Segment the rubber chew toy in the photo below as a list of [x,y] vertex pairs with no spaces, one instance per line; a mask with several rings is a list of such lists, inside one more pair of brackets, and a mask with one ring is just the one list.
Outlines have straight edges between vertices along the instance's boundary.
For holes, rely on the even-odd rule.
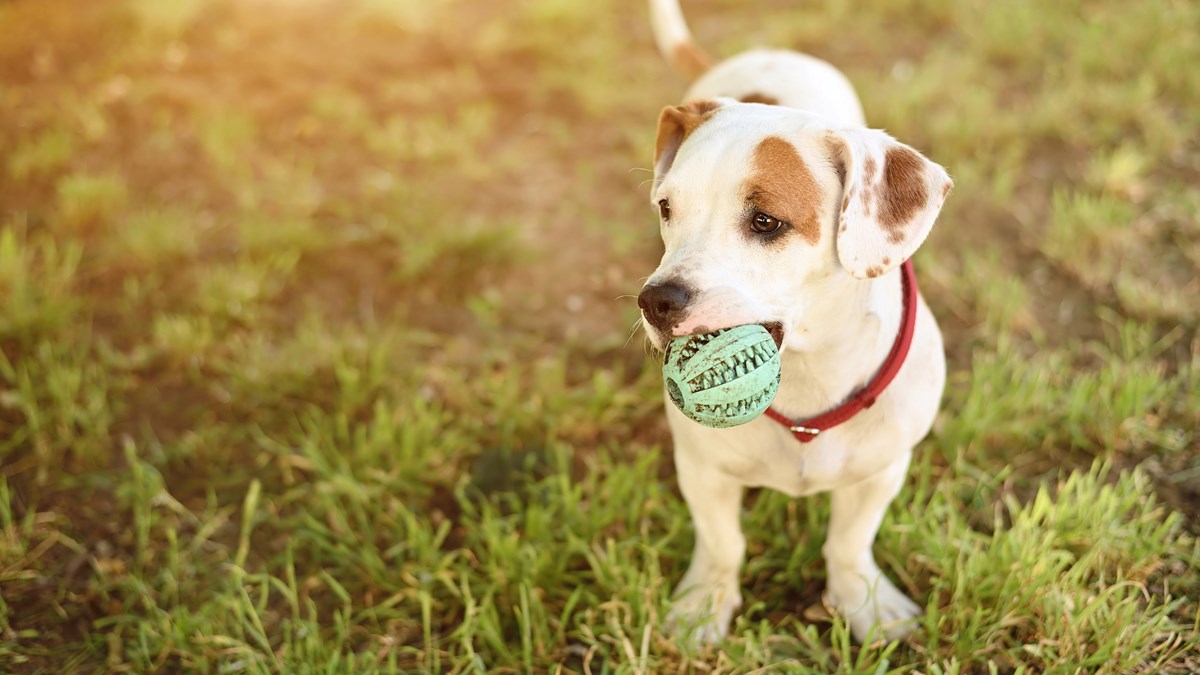
[[674,339],[666,347],[663,375],[668,397],[686,416],[703,425],[716,428],[725,428],[747,423],[761,414],[769,407],[777,392],[781,378],[780,355],[774,341],[766,328],[757,324],[748,324],[703,334],[686,336]]

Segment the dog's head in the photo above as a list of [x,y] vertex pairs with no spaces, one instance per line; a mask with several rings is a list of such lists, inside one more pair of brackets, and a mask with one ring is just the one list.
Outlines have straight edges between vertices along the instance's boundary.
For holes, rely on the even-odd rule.
[[665,255],[638,298],[651,342],[660,349],[673,337],[749,323],[764,323],[783,347],[817,304],[832,300],[818,296],[833,283],[872,279],[889,272],[911,256],[925,239],[952,184],[944,169],[881,131],[862,128],[838,129],[811,113],[793,109],[718,99],[665,108],[660,116],[655,151],[655,179],[650,202],[660,216]]

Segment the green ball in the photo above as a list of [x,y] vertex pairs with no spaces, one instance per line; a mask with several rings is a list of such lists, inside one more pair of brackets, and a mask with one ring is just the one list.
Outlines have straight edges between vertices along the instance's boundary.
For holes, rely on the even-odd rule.
[[747,423],[762,414],[770,405],[778,391],[781,375],[781,357],[773,339],[765,327],[757,324],[747,324],[704,334],[685,336],[672,340],[666,348],[663,375],[668,397],[688,417],[703,425],[715,428],[725,428]]

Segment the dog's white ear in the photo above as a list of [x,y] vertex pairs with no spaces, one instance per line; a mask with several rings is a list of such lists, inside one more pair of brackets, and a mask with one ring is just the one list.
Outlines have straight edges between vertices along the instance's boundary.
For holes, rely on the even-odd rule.
[[688,102],[682,105],[665,107],[660,114],[655,146],[655,179],[661,178],[670,167],[679,148],[689,135],[709,118],[713,112],[723,105],[720,100],[700,100]]
[[877,277],[894,268],[913,255],[926,238],[953,184],[943,167],[927,159],[914,149],[897,141],[884,132],[870,129],[848,129],[830,132],[828,137],[831,156],[842,180],[843,191],[836,236],[836,249],[841,265],[854,277],[864,279]]

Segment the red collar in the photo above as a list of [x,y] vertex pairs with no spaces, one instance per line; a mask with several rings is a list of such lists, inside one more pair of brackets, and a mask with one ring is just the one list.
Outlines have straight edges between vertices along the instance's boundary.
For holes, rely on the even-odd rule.
[[769,408],[764,413],[772,419],[789,428],[800,442],[806,443],[815,439],[820,433],[847,421],[864,409],[872,406],[877,398],[893,380],[903,364],[912,342],[916,318],[917,284],[911,260],[906,260],[901,267],[902,275],[903,311],[900,330],[888,355],[879,370],[870,382],[842,404],[818,416],[799,421],[792,420]]

